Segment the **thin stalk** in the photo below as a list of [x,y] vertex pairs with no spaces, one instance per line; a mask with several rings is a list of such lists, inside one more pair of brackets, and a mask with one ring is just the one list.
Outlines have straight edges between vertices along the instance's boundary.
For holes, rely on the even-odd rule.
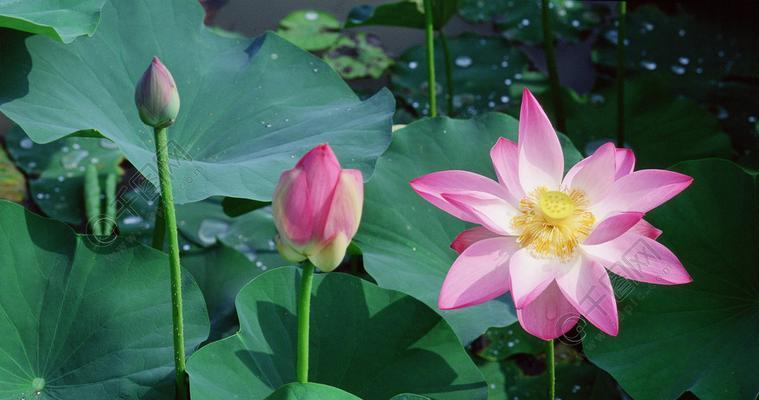
[[624,147],[625,136],[624,127],[624,83],[625,61],[625,30],[626,8],[626,1],[621,1],[618,3],[619,11],[618,33],[617,42],[617,113],[617,147]]
[[152,247],[160,251],[163,251],[166,229],[164,218],[163,200],[159,197],[156,207],[155,215],[154,220],[154,228],[152,242]]
[[117,175],[113,173],[107,175],[105,183],[105,214],[103,222],[103,235],[111,235],[112,232],[115,225],[116,211],[116,197]]
[[86,169],[84,183],[85,212],[90,232],[96,236],[100,236],[103,234],[100,223],[100,217],[101,207],[100,196],[101,192],[98,173],[95,165],[89,164]]
[[554,349],[554,340],[552,339],[547,342],[547,356],[546,363],[548,374],[549,383],[548,384],[548,390],[549,400],[555,400],[555,372]]
[[436,98],[435,60],[434,55],[433,17],[432,4],[432,0],[424,0],[425,19],[426,41],[426,49],[428,73],[428,93],[430,110],[430,114],[433,118],[437,115]]
[[444,55],[445,65],[446,90],[447,114],[449,116],[453,116],[453,100],[454,90],[452,73],[453,69],[452,61],[446,37],[442,29],[438,31],[438,35]]
[[175,211],[173,201],[172,187],[169,164],[167,128],[155,128],[155,142],[161,195],[164,212],[165,227],[167,231],[169,240],[169,260],[171,285],[173,328],[174,356],[176,377],[176,387],[177,399],[186,400],[188,388],[186,374],[182,305],[182,297],[181,274],[178,237]]
[[310,308],[311,293],[314,271],[314,265],[308,260],[303,263],[303,272],[300,291],[298,301],[298,327],[296,368],[298,382],[303,383],[308,383],[309,353]]
[[544,48],[554,106],[556,122],[558,130],[562,132],[566,132],[565,119],[560,89],[560,85],[556,61],[554,46],[554,37],[551,23],[549,5],[549,0],[542,0],[542,22],[544,42]]

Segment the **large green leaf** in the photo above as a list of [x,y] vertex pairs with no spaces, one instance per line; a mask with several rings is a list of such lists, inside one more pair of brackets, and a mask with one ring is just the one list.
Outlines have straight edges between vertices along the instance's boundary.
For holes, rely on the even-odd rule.
[[345,35],[340,37],[326,52],[322,58],[345,79],[372,78],[376,79],[380,78],[388,67],[393,64],[393,60],[385,53],[377,36],[363,32],[358,32],[354,35]]
[[[440,317],[421,302],[397,292],[380,288],[368,282],[346,274],[331,273],[315,275],[312,297],[309,380],[337,387],[367,400],[386,400],[396,394],[409,392],[429,395],[437,399],[485,399],[485,385],[479,372],[459,344],[453,332]],[[228,398],[263,398],[282,385],[295,380],[295,363],[297,322],[295,312],[301,271],[293,266],[267,271],[242,289],[236,301],[242,331],[230,337],[210,344],[195,353],[188,362],[193,400]]]
[[[424,10],[423,0],[403,0],[395,2],[387,3],[375,6],[365,4],[356,6],[351,9],[345,24],[346,28],[372,25],[395,26],[424,29],[426,21]],[[432,2],[433,28],[440,30],[457,11],[459,0],[430,0]]]
[[[436,208],[424,200],[411,189],[409,182],[416,177],[433,172],[451,169],[469,170],[494,178],[489,152],[500,135],[516,141],[519,121],[505,114],[489,113],[473,119],[463,120],[445,118],[423,119],[395,132],[392,145],[379,161],[375,175],[365,188],[365,205],[363,219],[355,241],[362,250],[365,268],[380,286],[401,291],[411,295],[436,309],[439,290],[443,280],[457,254],[448,246],[457,234],[471,226]],[[488,327],[509,325],[516,319],[510,300],[505,296],[500,299],[464,309],[440,312],[453,327],[462,342],[467,343],[483,333]],[[570,166],[579,160],[579,153],[566,138],[561,136],[566,165]]]
[[[673,169],[694,177],[694,184],[682,194],[650,214],[650,221],[664,232],[661,239],[681,260],[694,280],[691,284],[672,287],[633,283],[620,303],[620,333],[618,337],[608,337],[594,330],[584,341],[584,348],[590,359],[617,379],[635,399],[675,399],[686,391],[691,391],[702,400],[737,399],[753,400],[759,392],[755,366],[759,353],[756,341],[759,329],[759,270],[756,266],[759,250],[755,240],[759,235],[759,186],[756,174],[750,174],[731,162],[723,160],[704,160],[681,163]],[[633,247],[622,262],[644,263],[657,255],[649,249]]]
[[4,27],[36,34],[41,34],[68,44],[79,36],[86,35],[91,36],[95,31],[99,23],[101,10],[106,0],[0,0],[0,27]]
[[[486,111],[507,111],[517,114],[523,88],[528,85],[533,91],[540,92],[546,87],[546,79],[543,74],[530,70],[529,60],[523,52],[498,38],[480,36],[475,34],[466,34],[448,41],[452,61],[453,99],[454,112],[458,114],[473,115]],[[406,51],[392,69],[391,80],[397,94],[419,113],[425,115],[429,114],[427,64],[424,46],[416,46]],[[445,94],[448,89],[445,80],[445,59],[440,42],[437,40],[435,51],[437,89],[439,113],[446,112]]]
[[388,145],[394,104],[390,92],[384,91],[362,102],[328,65],[271,32],[253,40],[219,36],[202,25],[203,10],[196,0],[169,0],[165,1],[111,1],[103,8],[102,25],[97,35],[64,45],[38,37],[9,39],[0,62],[0,110],[17,123],[37,142],[48,142],[80,130],[95,129],[115,142],[134,166],[153,183],[157,184],[153,137],[152,131],[142,124],[133,103],[134,85],[153,56],[159,56],[173,72],[183,104],[176,123],[169,129],[169,146],[176,203],[187,203],[216,195],[269,200],[282,170],[292,167],[298,157],[318,143],[329,142],[346,168],[361,168],[367,178],[371,175],[376,158]]
[[316,383],[291,383],[283,386],[266,398],[268,400],[355,400],[361,399],[340,389]]
[[[718,119],[694,102],[685,98],[673,96],[660,80],[652,76],[639,76],[626,82],[625,93],[625,143],[634,150],[637,160],[637,168],[665,167],[681,161],[704,157],[727,157],[731,156],[730,139],[722,132]],[[571,92],[564,92],[565,106],[567,118],[567,133],[578,147],[590,155],[601,143],[616,140],[617,124],[617,92],[614,87],[595,95],[579,96]],[[549,101],[544,101],[549,109],[551,105]]]
[[[174,386],[171,296],[166,254],[119,239],[104,247],[90,242],[88,237],[77,236],[63,223],[39,217],[14,204],[0,201],[0,278],[0,399],[111,399],[116,398],[165,399],[170,397]],[[188,274],[183,278],[185,337],[188,352],[206,338],[209,326],[203,299],[197,286]]]
[[107,139],[68,137],[45,144],[36,144],[16,125],[7,133],[6,142],[10,153],[20,168],[28,175],[32,176],[30,183],[31,197],[47,216],[72,224],[81,224],[85,219],[84,192],[84,179],[86,165],[95,165],[102,180],[108,174],[122,175],[122,171],[119,165],[123,160],[123,156],[114,143]]

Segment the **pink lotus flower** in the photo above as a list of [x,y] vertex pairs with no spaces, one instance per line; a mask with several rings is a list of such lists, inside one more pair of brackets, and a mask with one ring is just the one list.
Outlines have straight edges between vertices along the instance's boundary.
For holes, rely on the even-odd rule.
[[643,282],[668,285],[688,283],[692,280],[675,255],[655,240],[662,232],[642,219],[645,213],[672,198],[693,182],[689,176],[664,170],[642,170],[633,172],[635,156],[629,149],[617,149],[610,143],[603,145],[590,156],[573,166],[562,179],[564,168],[563,153],[557,136],[543,110],[530,92],[525,89],[520,115],[518,144],[501,137],[491,150],[490,154],[499,182],[471,172],[454,170],[432,173],[413,180],[410,184],[416,192],[434,205],[462,220],[481,225],[461,232],[450,246],[460,254],[449,271],[442,285],[438,303],[440,309],[452,309],[476,305],[511,291],[519,320],[525,331],[546,340],[561,336],[574,326],[580,315],[609,335],[618,333],[618,313],[608,270],[622,277]]
[[308,258],[316,267],[326,272],[334,270],[344,258],[346,250],[358,228],[362,213],[363,197],[363,180],[360,170],[341,169],[339,162],[330,147],[326,144],[317,146],[304,155],[294,168],[282,173],[275,191],[272,206],[275,224],[279,234],[276,241],[278,249],[283,256],[290,261],[299,262]]

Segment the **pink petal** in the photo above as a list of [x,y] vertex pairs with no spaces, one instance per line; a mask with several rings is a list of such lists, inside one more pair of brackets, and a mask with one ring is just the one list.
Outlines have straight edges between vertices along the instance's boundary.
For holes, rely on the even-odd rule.
[[640,220],[638,223],[631,228],[631,232],[634,232],[638,234],[655,240],[662,234],[661,230],[655,227],[648,222],[644,220]]
[[496,143],[491,149],[490,153],[491,159],[499,181],[509,192],[512,196],[510,200],[516,207],[521,199],[526,196],[519,182],[518,163],[518,149],[517,144],[501,136]]
[[519,124],[519,137],[518,141],[519,163],[518,173],[520,182],[524,192],[529,193],[538,187],[543,186],[551,190],[558,189],[562,179],[564,166],[563,153],[558,137],[551,125],[550,121],[533,95],[525,88],[523,94]]
[[276,227],[280,235],[285,242],[292,244],[296,247],[305,245],[311,241],[313,226],[313,213],[312,204],[309,200],[308,193],[308,185],[306,173],[299,169],[292,169],[282,173],[273,195],[272,210]]
[[565,297],[559,289],[557,284],[553,281],[537,298],[524,308],[516,310],[519,321],[524,330],[533,335],[544,340],[549,340],[557,338],[563,335],[574,327],[579,318],[579,314]]
[[555,278],[557,274],[557,270],[563,266],[553,260],[536,258],[531,254],[531,250],[527,248],[523,248],[513,255],[509,264],[510,275],[512,284],[512,294],[515,306],[518,309],[526,306],[536,299]]
[[652,239],[633,232],[629,232],[611,241],[596,245],[587,246],[583,245],[582,250],[589,256],[599,262],[612,272],[626,278],[642,282],[667,285],[690,283],[692,279],[676,256],[666,247]]
[[588,321],[609,335],[616,336],[618,332],[618,318],[616,302],[612,286],[607,272],[601,265],[588,260],[576,264],[564,274],[557,279],[558,286],[565,297]]
[[633,172],[636,160],[634,153],[631,149],[623,148],[617,148],[616,151],[615,160],[616,170],[615,179],[618,179]]
[[456,170],[450,170],[432,173],[416,178],[410,182],[411,187],[422,197],[434,205],[456,217],[465,221],[477,223],[478,219],[466,211],[452,204],[442,196],[443,193],[452,194],[462,193],[481,192],[489,193],[505,199],[509,197],[508,191],[502,186],[491,179],[478,174],[466,171]]
[[462,231],[453,241],[450,246],[453,249],[460,254],[467,248],[478,241],[486,239],[500,236],[483,227],[476,227]]
[[466,249],[456,260],[449,271],[443,283],[438,300],[438,307],[444,310],[465,307],[479,304],[499,296],[508,291],[510,287],[509,278],[509,258],[518,248],[514,238],[497,237],[482,240],[475,243]]
[[602,218],[612,212],[635,211],[645,213],[667,201],[681,192],[692,183],[693,178],[683,174],[664,170],[649,169],[636,171],[617,180],[606,199],[591,209],[597,218]]
[[502,198],[483,192],[474,192],[466,194],[462,193],[458,194],[452,194],[442,193],[443,198],[451,204],[464,211],[474,218],[474,222],[482,225],[493,232],[500,235],[507,236],[513,235],[516,233],[512,226],[511,222],[518,212],[512,205]]
[[609,192],[613,186],[615,181],[615,149],[613,143],[606,143],[597,149],[593,154],[574,166],[567,175],[563,182],[563,186],[582,191],[586,196],[591,205],[596,203],[604,198]]
[[613,214],[602,221],[596,227],[582,244],[586,245],[594,245],[606,242],[615,239],[628,231],[641,221],[644,214],[639,212],[625,212],[621,213]]
[[330,240],[340,233],[344,234],[349,242],[355,234],[358,228],[362,213],[363,201],[363,180],[361,170],[346,169],[341,171],[332,197],[328,216],[325,222],[324,230],[320,240]]
[[326,144],[322,144],[315,147],[304,155],[298,162],[295,168],[304,171],[308,182],[308,199],[310,205],[314,212],[314,229],[320,232],[328,215],[332,195],[341,170],[340,165],[330,146]]

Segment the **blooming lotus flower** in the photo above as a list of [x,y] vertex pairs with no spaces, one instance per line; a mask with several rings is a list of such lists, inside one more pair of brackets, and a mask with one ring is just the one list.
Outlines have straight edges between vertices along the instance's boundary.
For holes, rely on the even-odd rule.
[[141,120],[147,125],[156,128],[164,128],[173,124],[179,112],[180,102],[179,96],[175,82],[170,72],[161,62],[157,57],[153,57],[152,62],[142,76],[135,89],[135,101]]
[[279,234],[276,241],[278,250],[286,259],[296,262],[308,259],[317,267],[323,271],[332,271],[337,267],[345,256],[346,250],[358,228],[362,213],[363,197],[363,180],[360,170],[342,169],[331,148],[326,143],[317,146],[304,155],[293,169],[286,171],[281,175],[274,194],[272,206],[275,224]]
[[618,334],[618,316],[616,303],[608,271],[632,280],[667,285],[688,283],[692,280],[675,255],[655,240],[662,232],[643,220],[645,213],[677,195],[692,182],[692,178],[675,172],[654,169],[634,171],[635,157],[630,149],[617,149],[609,142],[574,166],[563,177],[564,161],[559,140],[543,110],[530,92],[525,89],[521,109],[517,144],[501,137],[490,151],[498,182],[471,172],[454,170],[431,173],[413,180],[410,184],[416,192],[434,205],[462,220],[481,225],[461,232],[450,245],[459,254],[443,282],[438,301],[440,309],[453,309],[480,304],[510,291],[522,326],[528,332],[547,341],[560,336],[573,327],[580,315],[608,334]]

